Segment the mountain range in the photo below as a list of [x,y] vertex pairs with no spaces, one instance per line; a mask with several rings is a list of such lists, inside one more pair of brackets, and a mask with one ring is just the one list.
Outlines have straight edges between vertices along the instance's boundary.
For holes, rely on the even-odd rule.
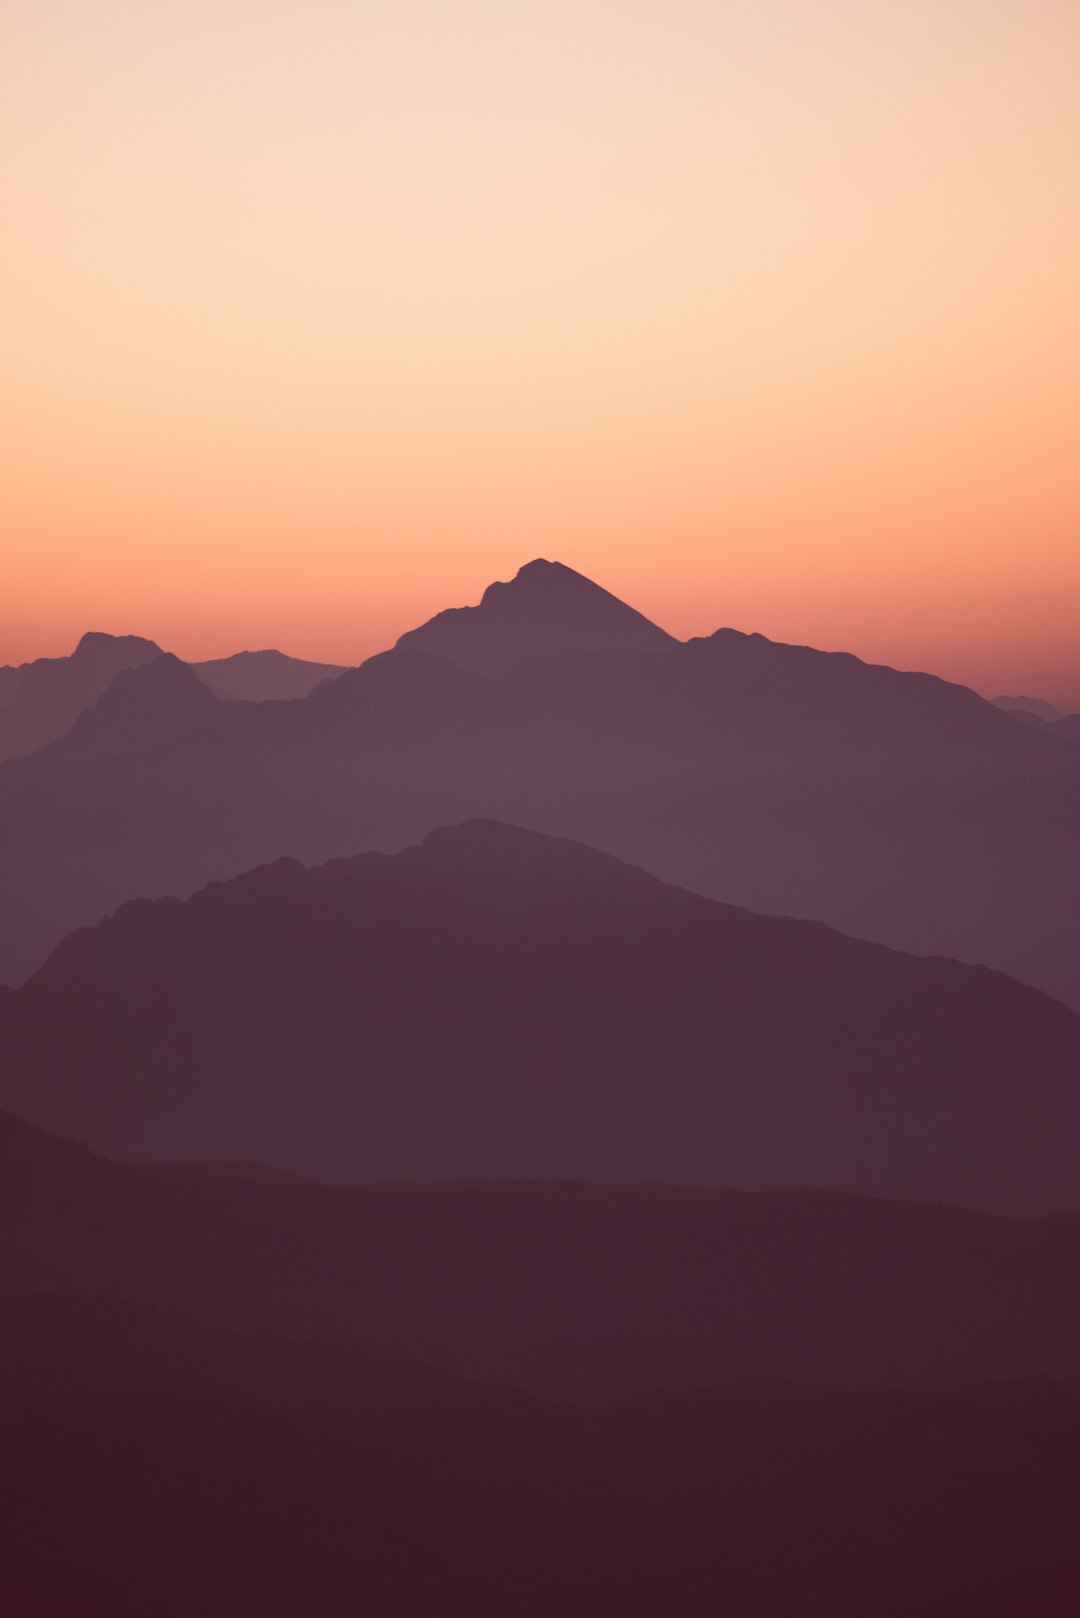
[[60,1618],[92,1610],[124,1618],[259,1615],[379,1613],[384,1618],[549,1618],[658,1618],[673,1607],[686,1614],[753,1613],[759,1618],[906,1618],[913,1610],[939,1618],[1069,1618],[1080,1591],[1074,1524],[1080,1508],[1080,1401],[1075,1387],[1032,1383],[947,1394],[848,1393],[754,1384],[644,1398],[598,1411],[555,1405],[316,1345],[201,1329],[184,1320],[97,1300],[0,1300],[0,1323],[14,1375],[0,1378],[0,1508],[5,1526],[4,1597],[21,1618]]
[[981,1381],[1080,1376],[1080,1222],[1074,1216],[1023,1222],[949,1207],[816,1192],[706,1192],[668,1186],[525,1182],[328,1186],[250,1164],[135,1165],[115,1163],[0,1113],[0,1296],[94,1297],[181,1314],[207,1328],[266,1333],[348,1346],[382,1359],[417,1361],[443,1372],[555,1399],[601,1405],[654,1390],[683,1390],[753,1379],[849,1389],[960,1389]]
[[87,636],[72,657],[1,672],[0,817],[0,1334],[0,1500],[4,1603],[25,1618],[379,1613],[384,1618],[715,1618],[909,1618],[1071,1618],[1080,1608],[1080,1014],[1080,794],[1079,753],[1065,717],[987,703],[961,687],[728,630],[683,644],[570,568],[538,560],[351,671],[258,653],[189,666],[147,640]]
[[[264,702],[160,741],[27,774],[18,760],[0,768],[0,981],[21,982],[74,927],[97,921],[132,895],[180,895],[285,854],[313,864],[368,848],[393,851],[441,824],[483,815],[586,841],[699,892],[763,912],[822,920],[846,932],[907,950],[991,965],[1080,1007],[1080,752],[1057,735],[1024,725],[962,687],[728,630],[685,643],[675,641],[566,567],[533,562],[474,609],[439,617],[386,652],[289,703]],[[518,633],[523,657],[505,667]]]
[[676,1583],[684,1612],[751,1611],[763,1618],[862,1618],[862,1614],[1066,1618],[1080,1595],[1074,1524],[1080,1505],[1080,1320],[1075,1283],[1080,1227],[1074,1219],[1022,1224],[956,1210],[819,1194],[757,1196],[563,1185],[331,1188],[237,1164],[165,1169],[112,1164],[0,1113],[0,1508],[5,1526],[4,1599],[29,1618],[64,1618],[77,1611],[295,1615],[309,1602],[336,1618],[363,1608],[403,1618],[482,1613],[659,1618]]
[[162,653],[154,642],[138,636],[115,636],[92,632],[83,635],[70,657],[43,658],[21,665],[0,667],[0,760],[29,753],[62,735],[105,691],[113,679],[123,671],[145,666]]
[[1026,696],[1000,696],[994,699],[994,705],[1007,712],[1020,721],[1040,728],[1067,739],[1080,738],[1080,713],[1065,713],[1044,700]]
[[[83,635],[71,656],[39,659],[22,665],[0,667],[0,760],[27,755],[63,736],[105,693],[113,680],[130,671],[145,668],[163,655],[157,643],[138,636],[116,636],[93,632]],[[322,680],[344,673],[343,667],[296,660],[274,650],[243,653],[190,665],[202,685],[226,700],[260,701],[305,697]]]
[[759,916],[674,888],[587,847],[482,820],[438,831],[398,855],[369,854],[310,870],[286,859],[179,900],[131,901],[99,927],[74,933],[0,1012],[0,1103],[46,1127],[113,1155],[143,1159],[247,1159],[328,1179],[356,1181],[529,1177],[759,1188],[809,1186],[940,1200],[1011,1212],[1080,1211],[1080,1016],[990,970],[910,956],[841,936],[820,924]]

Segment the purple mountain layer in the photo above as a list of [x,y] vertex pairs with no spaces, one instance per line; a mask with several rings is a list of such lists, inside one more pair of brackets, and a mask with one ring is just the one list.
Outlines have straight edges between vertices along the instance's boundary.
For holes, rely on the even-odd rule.
[[706,1192],[662,1186],[511,1183],[345,1187],[324,1185],[246,1165],[117,1165],[0,1113],[0,1294],[94,1295],[180,1311],[211,1326],[315,1337],[552,1397],[596,1402],[751,1377],[848,1387],[961,1387],[983,1379],[1080,1375],[1080,1222],[1071,1217],[1023,1223],[960,1209],[809,1192]]
[[393,851],[442,823],[483,815],[581,839],[703,893],[761,911],[807,917],[904,949],[988,964],[1080,1006],[1080,752],[1059,735],[1020,723],[960,686],[729,631],[679,644],[568,569],[533,563],[475,607],[439,620],[297,702],[223,707],[218,722],[102,758],[74,758],[46,774],[0,766],[0,981],[21,981],[67,933],[137,894],[190,893],[205,883],[286,854],[313,864],[366,847]]
[[112,1154],[145,1159],[250,1159],[330,1179],[407,1180],[525,1177],[671,1181],[696,1186],[819,1186],[1030,1213],[1080,1208],[1080,1016],[998,974],[948,961],[916,958],[844,937],[821,925],[759,916],[681,891],[583,846],[485,821],[440,831],[397,856],[367,855],[310,871],[287,859],[181,900],[129,903],[101,927],[72,935],[8,1005],[0,1021],[0,1101],[32,1120]]

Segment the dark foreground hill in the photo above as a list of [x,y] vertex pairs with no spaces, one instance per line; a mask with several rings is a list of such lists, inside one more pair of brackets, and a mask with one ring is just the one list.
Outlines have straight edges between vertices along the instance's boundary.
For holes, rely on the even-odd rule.
[[570,569],[533,563],[473,609],[437,618],[388,653],[319,686],[301,702],[260,704],[221,723],[107,759],[73,759],[45,780],[0,767],[0,981],[21,982],[74,927],[96,921],[135,894],[184,893],[284,854],[313,864],[363,848],[398,849],[438,825],[476,816],[496,817],[592,843],[694,890],[765,912],[810,917],[895,947],[990,964],[1080,1007],[1080,750],[948,683],[726,630],[682,645]]
[[976,1389],[962,1395],[836,1394],[764,1385],[651,1397],[598,1411],[556,1407],[310,1346],[229,1337],[94,1300],[0,1300],[0,1323],[12,1353],[0,1410],[0,1512],[5,1526],[4,1596],[21,1618],[262,1615],[379,1613],[380,1618],[658,1618],[738,1612],[765,1618],[908,1618],[913,1611],[942,1618],[1073,1618],[1080,1595],[1075,1526],[1080,1509],[1080,1406],[1075,1387],[1046,1384]]
[[1020,1223],[961,1210],[816,1193],[703,1193],[667,1187],[515,1184],[335,1188],[246,1167],[157,1168],[112,1164],[0,1114],[0,1293],[95,1294],[183,1312],[209,1325],[312,1336],[557,1398],[599,1401],[754,1377],[845,1387],[959,1388],[975,1380],[1080,1375],[1080,1226],[1075,1219]]
[[591,848],[488,822],[439,831],[398,856],[364,855],[311,871],[286,860],[180,900],[129,903],[101,927],[72,935],[0,1016],[0,1102],[47,1128],[117,1157],[249,1160],[336,1180],[436,1180],[527,1177],[759,1188],[817,1186],[1018,1212],[1053,1212],[1080,1207],[1080,1017],[989,970],[902,955],[804,923],[754,915],[670,887]]

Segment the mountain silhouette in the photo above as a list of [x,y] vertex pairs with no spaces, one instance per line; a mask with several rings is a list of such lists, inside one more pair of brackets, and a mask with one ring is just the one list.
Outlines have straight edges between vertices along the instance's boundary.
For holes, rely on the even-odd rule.
[[64,778],[72,768],[88,769],[100,778],[114,760],[128,753],[161,746],[198,730],[235,722],[249,705],[220,699],[210,691],[189,666],[166,652],[139,667],[124,669],[64,735],[30,754],[7,761],[7,781],[21,791],[49,794],[51,781]]
[[144,665],[161,655],[161,649],[152,641],[136,636],[117,636],[94,632],[84,634],[70,657],[39,659],[20,666],[0,670],[0,760],[31,752],[60,736],[74,723],[82,711],[96,702],[119,672]]
[[1062,717],[1061,711],[1042,699],[1021,695],[1012,696],[1000,695],[993,699],[993,704],[1004,711],[1016,713],[1021,716],[1029,715],[1048,723],[1052,723]]
[[54,745],[53,756],[70,751],[116,752],[160,742],[194,729],[224,721],[230,710],[198,679],[193,669],[169,653],[164,653],[146,665],[121,672],[92,707],[85,710],[71,730]]
[[322,681],[335,678],[345,671],[345,666],[307,661],[290,657],[275,649],[239,652],[227,657],[192,663],[191,666],[198,677],[215,695],[233,701],[293,700],[307,696]]
[[[94,706],[119,674],[145,667],[163,655],[156,643],[138,636],[117,636],[94,632],[84,634],[71,656],[40,659],[24,665],[0,668],[0,761],[32,753],[63,736],[87,708]],[[286,656],[275,650],[242,653],[190,665],[201,684],[216,695],[230,701],[291,700],[308,695],[320,682],[345,672],[342,666],[307,662]]]
[[902,955],[807,923],[755,915],[683,892],[583,846],[486,821],[438,831],[397,856],[367,855],[310,870],[287,859],[181,900],[129,903],[101,927],[72,935],[9,1004],[0,1027],[0,1102],[45,1127],[122,1157],[249,1159],[330,1179],[582,1178],[758,1188],[811,1185],[1030,1213],[1080,1207],[1075,1168],[1080,1138],[1080,1017],[988,970]]
[[1015,698],[1001,697],[994,699],[994,704],[1015,719],[1038,729],[1045,734],[1055,735],[1063,739],[1073,740],[1080,736],[1080,713],[1065,713],[1041,699],[1020,696]]
[[[133,895],[180,894],[286,854],[313,864],[366,847],[392,852],[440,825],[482,815],[585,841],[706,895],[761,911],[814,919],[894,947],[990,965],[1080,1008],[1080,751],[1037,727],[1027,727],[960,686],[728,630],[682,644],[644,629],[648,644],[527,656],[493,676],[409,640],[293,703],[267,702],[154,748],[113,755],[108,769],[75,760],[43,781],[0,765],[0,981],[19,982],[76,926],[96,922]],[[453,619],[467,643],[484,605]]]
[[861,1618],[862,1613],[1064,1617],[1080,1598],[1074,1524],[1080,1505],[1080,1307],[1075,1286],[1080,1220],[1019,1222],[952,1209],[816,1193],[703,1193],[660,1186],[494,1185],[330,1187],[241,1165],[116,1165],[0,1112],[0,1510],[5,1526],[4,1598],[26,1618],[63,1618],[75,1611],[165,1615],[376,1611],[393,1618],[484,1613],[665,1618],[677,1588],[681,1610]]
[[1031,1383],[946,1394],[846,1393],[759,1384],[659,1395],[596,1411],[551,1405],[314,1344],[219,1332],[104,1299],[0,1299],[8,1371],[0,1374],[0,1507],[5,1525],[5,1599],[25,1618],[98,1611],[125,1618],[317,1612],[335,1618],[362,1611],[394,1618],[575,1615],[579,1618],[666,1618],[677,1590],[679,1612],[902,1618],[906,1615],[1065,1618],[1080,1600],[1075,1524],[1080,1505],[1080,1407],[1075,1386]]
[[223,1164],[146,1166],[112,1163],[0,1113],[0,1294],[93,1295],[181,1312],[209,1326],[317,1338],[550,1397],[595,1403],[752,1377],[852,1388],[961,1388],[975,1381],[1080,1374],[1080,1222],[1070,1217],[1023,1223],[955,1208],[810,1192],[703,1192],[666,1186],[509,1183],[340,1187]]
[[523,659],[552,657],[574,652],[603,653],[629,649],[654,650],[676,643],[664,630],[584,576],[558,562],[537,559],[523,566],[512,581],[492,583],[485,591],[479,606],[448,609],[399,638],[395,648],[438,656],[474,673],[496,676]]

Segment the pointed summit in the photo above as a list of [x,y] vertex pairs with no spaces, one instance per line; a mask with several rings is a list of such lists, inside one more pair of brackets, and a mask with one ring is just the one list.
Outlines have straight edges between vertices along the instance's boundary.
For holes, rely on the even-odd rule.
[[523,566],[512,581],[489,584],[478,606],[448,609],[399,639],[396,650],[418,650],[443,657],[475,673],[496,675],[523,659],[552,657],[570,653],[609,652],[633,648],[647,650],[673,644],[672,637],[647,618],[582,575],[560,563],[538,558]]
[[169,653],[162,654],[139,668],[128,668],[118,674],[89,713],[97,716],[98,720],[113,723],[155,724],[162,720],[196,718],[218,707],[217,699],[200,681],[190,666]]
[[168,653],[163,653],[149,663],[121,670],[94,705],[83,712],[69,731],[46,750],[51,760],[64,756],[92,757],[136,749],[212,724],[231,714],[234,706],[219,699],[201,683],[190,666]]

